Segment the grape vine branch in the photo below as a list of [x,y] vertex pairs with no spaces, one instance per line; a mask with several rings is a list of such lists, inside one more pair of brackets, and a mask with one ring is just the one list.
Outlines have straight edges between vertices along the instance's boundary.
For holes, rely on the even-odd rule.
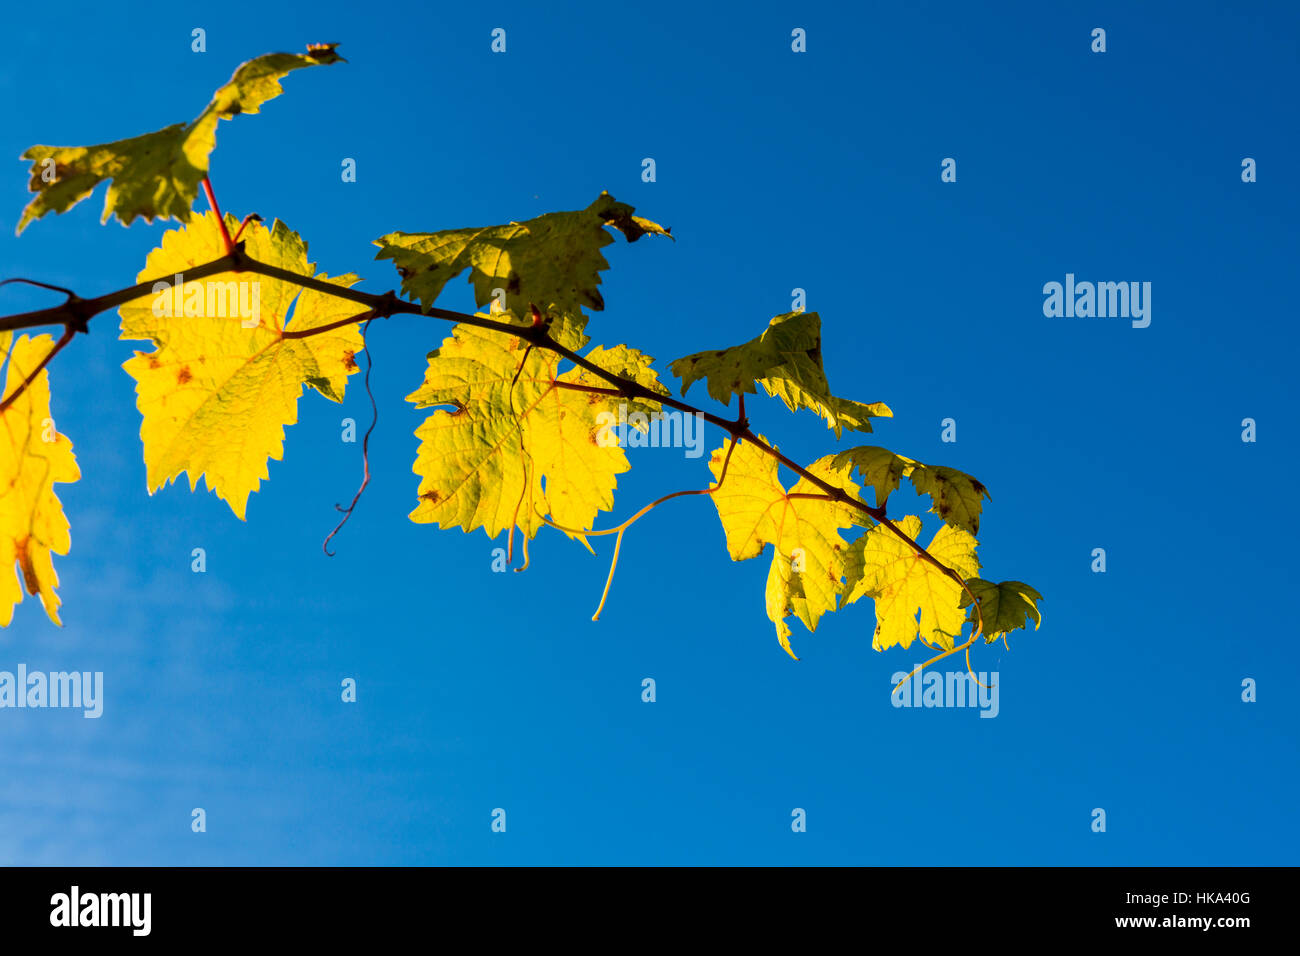
[[[890,521],[883,508],[872,506],[819,478],[762,440],[751,429],[742,409],[736,420],[726,419],[690,403],[661,394],[595,364],[549,337],[546,326],[521,326],[466,313],[437,308],[426,309],[397,297],[393,290],[380,294],[343,288],[252,259],[238,243],[228,255],[196,267],[187,274],[191,280],[227,272],[260,274],[370,306],[365,312],[329,324],[295,332],[282,332],[283,338],[306,338],[359,322],[401,314],[424,315],[517,336],[538,348],[548,350],[610,382],[613,388],[605,389],[565,382],[552,382],[558,388],[657,402],[699,417],[739,439],[749,442],[796,473],[824,490],[826,499],[838,501],[875,519],[893,532],[918,554],[964,587],[965,582],[958,573],[935,559],[928,551]],[[73,295],[61,305],[0,318],[0,332],[62,324],[67,330],[39,368],[43,368],[76,332],[88,331],[89,318],[145,294],[158,283],[172,278],[164,276],[91,299],[81,299]],[[8,406],[35,376],[34,372],[15,394],[5,398],[0,410]]]
[[[514,251],[521,265],[517,273],[512,266],[508,279],[516,298],[513,309],[471,314],[432,306],[431,299],[446,281],[443,277],[428,296],[410,282],[412,269],[398,258],[419,241],[437,239],[453,246],[446,233],[411,237],[398,233],[384,239],[394,240],[380,257],[395,258],[404,283],[418,301],[400,297],[394,289],[378,294],[350,287],[356,276],[330,278],[282,267],[250,253],[245,231],[282,260],[278,253],[297,237],[277,222],[271,232],[261,226],[262,218],[251,213],[240,222],[222,215],[207,169],[197,170],[175,197],[164,196],[166,208],[158,208],[155,198],[130,205],[122,196],[130,191],[129,165],[121,152],[136,139],[97,147],[77,148],[33,147],[25,156],[57,171],[39,183],[35,164],[31,189],[39,194],[24,214],[20,227],[50,211],[61,212],[89,194],[102,178],[115,178],[114,189],[126,183],[116,194],[110,189],[105,218],[114,213],[126,223],[135,216],[174,218],[193,223],[190,204],[201,185],[220,233],[220,254],[184,268],[185,279],[191,283],[223,274],[254,275],[362,307],[361,311],[302,326],[271,328],[273,344],[357,333],[360,347],[343,349],[332,339],[322,339],[322,347],[345,364],[336,390],[328,381],[307,377],[305,382],[340,402],[342,383],[355,367],[354,350],[366,351],[365,386],[371,401],[373,418],[362,445],[363,479],[349,507],[337,506],[344,517],[325,540],[324,551],[353,512],[370,479],[369,440],[379,412],[369,387],[370,371],[369,330],[373,321],[403,315],[438,319],[508,337],[506,349],[514,371],[508,387],[508,415],[517,427],[525,477],[509,528],[509,561],[513,561],[515,530],[523,531],[523,570],[528,566],[527,543],[535,521],[519,515],[530,485],[528,450],[524,445],[523,419],[550,393],[585,392],[592,401],[618,399],[652,409],[664,406],[695,417],[724,431],[729,439],[710,487],[675,492],[660,497],[612,528],[577,527],[556,519],[556,514],[535,506],[537,520],[587,544],[587,537],[616,535],[609,575],[593,620],[598,620],[608,597],[625,532],[644,515],[665,502],[687,495],[714,495],[734,561],[756,556],[771,542],[776,550],[768,585],[769,612],[784,647],[793,656],[783,618],[793,611],[813,630],[821,614],[866,594],[877,602],[877,645],[880,649],[915,638],[940,653],[912,672],[898,687],[922,668],[963,650],[970,670],[970,648],[981,635],[988,642],[1031,621],[1042,621],[1036,605],[1041,595],[1017,581],[994,585],[969,573],[979,567],[973,556],[978,519],[980,498],[988,495],[980,483],[953,469],[927,466],[876,447],[855,448],[807,467],[798,464],[752,429],[745,405],[745,393],[759,383],[771,394],[781,396],[792,411],[803,406],[818,411],[839,434],[842,426],[870,432],[869,417],[892,414],[884,405],[866,406],[832,396],[821,371],[819,323],[812,313],[811,341],[806,320],[800,325],[800,312],[776,317],[763,337],[746,345],[688,357],[672,364],[683,380],[683,393],[698,378],[708,378],[710,395],[725,401],[732,393],[740,397],[736,417],[728,419],[668,393],[648,371],[650,359],[619,345],[621,358],[637,360],[618,369],[604,367],[592,358],[600,347],[583,356],[567,342],[580,346],[584,338],[579,334],[586,319],[551,274],[563,253],[577,251],[591,258],[590,274],[576,304],[602,310],[603,303],[595,289],[599,271],[607,266],[597,250],[612,239],[599,227],[594,239],[590,231],[593,209],[595,225],[617,227],[631,242],[645,234],[669,235],[668,230],[633,215],[631,209],[604,195],[584,213],[555,213],[552,217],[573,217],[541,225],[548,217],[496,228],[499,247]],[[828,573],[834,587],[828,595],[824,581],[816,583],[797,577],[804,572],[785,551],[803,549],[782,546],[787,532],[783,510],[773,542],[762,537],[757,528],[749,529],[747,539],[727,523],[738,520],[717,498],[733,467],[733,453],[745,446],[772,460],[772,481],[778,463],[800,477],[799,483],[787,492],[782,485],[776,488],[784,509],[794,502],[814,502],[849,509],[857,517],[843,518],[835,512],[808,521],[810,538],[840,553],[844,546],[838,534],[841,519],[867,528],[870,535],[879,525],[911,553],[952,583],[941,589],[947,597],[961,593],[960,609],[970,608],[971,635],[960,645],[952,628],[954,609],[935,598],[936,585],[875,538],[856,552],[859,574],[856,585],[842,586],[845,556],[837,553]],[[166,274],[87,299],[71,290],[30,279],[10,279],[1,284],[18,282],[62,293],[66,300],[54,306],[0,317],[0,362],[9,350],[10,384],[0,404],[0,415],[8,415],[28,391],[39,383],[48,406],[48,387],[43,376],[52,359],[66,348],[78,334],[88,334],[91,320],[108,310],[127,306],[167,285],[174,275]],[[309,55],[271,54],[242,65],[228,85],[219,91],[206,111],[188,127],[171,127],[150,136],[180,136],[181,149],[191,142],[188,138],[240,113],[257,112],[258,105],[281,92],[277,80],[294,68],[341,61],[331,45],[309,47]],[[10,527],[0,526],[0,546],[8,546],[21,567],[29,593],[39,593],[57,624],[48,597],[58,607],[51,582],[43,581],[32,555],[33,548],[48,563],[49,546],[32,531],[39,517],[48,519],[50,499],[57,506],[49,484],[37,484],[29,514],[0,515]],[[942,560],[917,540],[920,523],[917,518],[893,519],[885,512],[888,494],[902,477],[909,477],[920,494],[929,494],[946,526],[931,543],[931,549],[942,539],[945,549],[958,556],[963,571]],[[14,331],[61,326],[64,332],[41,358],[15,381],[17,345],[10,349]],[[552,354],[556,359],[527,381],[541,389],[522,413],[515,407],[515,387],[535,352]],[[438,267],[455,273],[471,267],[477,295],[480,283],[482,266],[469,257],[467,261],[444,251],[451,261],[425,267],[430,274]],[[867,483],[876,487],[877,504],[872,505],[854,493],[857,486],[846,478],[850,467],[860,472]],[[458,415],[464,411],[463,403],[436,390],[424,405],[456,405]],[[12,483],[16,486],[24,474],[24,451],[15,450]],[[558,371],[560,361],[566,361],[604,384]],[[150,337],[161,350],[163,339],[152,330],[127,336],[125,308],[123,337]],[[755,482],[760,470],[747,458],[744,481]],[[522,283],[526,290],[541,289],[540,302],[519,294]],[[179,467],[190,472],[192,486],[199,476],[194,461]],[[472,241],[451,230],[454,241],[468,250]],[[151,181],[151,171],[145,167],[136,174],[142,181]],[[587,215],[579,224],[587,230],[575,239],[577,217]],[[95,159],[106,155],[115,161],[95,167]],[[182,232],[177,242],[200,243]],[[184,386],[190,374],[187,365],[178,381]],[[430,369],[434,369],[439,351],[430,353]],[[157,360],[137,352],[137,356],[158,367]],[[847,487],[828,479],[837,475],[849,483]],[[0,480],[4,479],[5,460],[0,456]],[[29,521],[26,538],[20,525],[23,520]],[[221,493],[208,470],[209,485]],[[493,530],[480,519],[478,523],[494,537]],[[142,412],[144,392],[140,373],[132,372],[141,382]],[[67,191],[58,191],[65,181],[73,183]],[[241,519],[243,507],[230,502]],[[189,312],[174,319],[183,325]],[[0,549],[0,559],[9,559],[9,552]],[[471,530],[470,519],[463,519],[465,531]],[[600,503],[590,513],[611,507]],[[889,639],[880,639],[884,628],[890,631]],[[166,236],[158,254],[167,250]],[[515,352],[525,343],[521,358]],[[146,436],[146,462],[150,455]]]

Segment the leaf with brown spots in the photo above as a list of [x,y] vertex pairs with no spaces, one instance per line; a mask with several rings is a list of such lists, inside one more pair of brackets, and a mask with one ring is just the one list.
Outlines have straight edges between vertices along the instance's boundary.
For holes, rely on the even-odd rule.
[[[560,357],[554,352],[529,347],[519,339],[469,325],[459,325],[429,357],[423,385],[407,398],[418,407],[452,406],[434,411],[415,432],[421,440],[413,471],[420,477],[419,504],[410,516],[413,521],[472,531],[481,526],[491,538],[514,526],[531,539],[541,527],[543,514],[568,529],[590,530],[599,511],[612,509],[616,477],[630,467],[616,435],[621,398],[563,387],[576,384],[601,387],[607,382],[579,367],[557,374]],[[613,349],[593,348],[586,357],[601,368],[631,377],[654,390],[662,391],[647,356],[621,345]]]
[[983,498],[992,498],[983,484],[968,474],[946,466],[929,466],[916,463],[907,474],[918,494],[930,496],[932,501],[931,511],[939,516],[948,524],[978,535]]
[[910,479],[918,495],[929,495],[932,502],[931,511],[940,516],[947,524],[978,535],[983,499],[991,497],[983,484],[968,474],[950,467],[926,465],[883,448],[874,446],[858,446],[839,453],[835,458],[838,463],[852,465],[867,485],[874,487],[877,505],[883,505],[903,477]]
[[[15,605],[23,600],[23,592],[38,595],[50,620],[60,625],[57,575],[52,564],[52,554],[66,555],[70,547],[69,524],[53,488],[54,484],[76,482],[81,475],[68,438],[56,431],[51,417],[48,372],[43,369],[25,390],[0,415],[0,626],[7,626],[12,620]],[[51,336],[21,337],[14,343],[10,332],[0,332],[0,364],[7,363],[3,396],[11,396],[54,345]]]
[[[297,422],[297,402],[305,385],[340,403],[348,376],[357,370],[354,355],[364,347],[358,323],[350,323],[317,335],[288,339],[281,334],[329,324],[359,312],[355,303],[253,273],[224,273],[197,282],[181,280],[179,297],[171,285],[121,306],[122,338],[151,340],[156,350],[138,353],[123,366],[137,380],[137,404],[144,417],[141,430],[150,493],[187,472],[192,491],[203,474],[208,485],[243,520],[249,495],[268,477],[268,459],[282,459],[284,427]],[[223,242],[215,216],[209,212],[184,228],[168,231],[148,258],[138,280],[175,275],[222,256]],[[247,251],[252,257],[306,277],[315,274],[302,239],[277,220],[270,228],[252,221],[243,233]],[[333,278],[317,273],[314,277],[347,288],[359,280],[351,274]],[[233,231],[238,221],[228,215],[227,224]]]
[[91,194],[102,181],[110,180],[102,220],[115,216],[126,226],[139,216],[148,221],[161,217],[187,222],[201,182],[208,172],[209,155],[215,147],[218,121],[243,114],[257,114],[261,105],[283,92],[279,80],[292,70],[342,61],[332,44],[316,44],[305,54],[270,53],[241,64],[227,83],[217,90],[207,107],[190,123],[175,124],[155,132],[105,144],[83,147],[32,146],[20,158],[32,162],[29,190],[37,194],[24,210],[17,227],[19,234],[32,221],[52,212],[62,213]]

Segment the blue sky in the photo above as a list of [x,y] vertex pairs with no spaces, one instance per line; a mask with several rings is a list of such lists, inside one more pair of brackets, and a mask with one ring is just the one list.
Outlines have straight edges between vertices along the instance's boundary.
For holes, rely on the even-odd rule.
[[[867,441],[975,474],[990,488],[979,548],[986,578],[1027,580],[1045,595],[1043,628],[977,651],[975,669],[999,673],[999,712],[891,707],[890,676],[924,659],[917,651],[873,652],[870,605],[854,606],[795,636],[799,664],[780,651],[762,605],[767,560],[730,563],[712,504],[698,497],[664,506],[630,532],[603,621],[589,621],[608,567],[556,533],[538,539],[527,574],[492,574],[489,539],[410,523],[418,411],[404,402],[448,325],[397,317],[371,330],[380,421],[372,446],[373,483],[329,560],[319,546],[359,479],[359,447],[339,441],[341,418],[369,415],[360,387],[340,408],[311,393],[243,524],[200,484],[147,495],[132,382],[119,365],[133,353],[106,313],[51,368],[54,416],[74,443],[84,480],[59,491],[72,525],[73,553],[58,561],[66,627],[53,628],[30,598],[0,637],[0,668],[104,671],[103,718],[60,710],[0,712],[0,862],[80,864],[1280,864],[1297,862],[1296,648],[1287,626],[1295,562],[1286,508],[1297,464],[1295,350],[1297,8],[1289,4],[1112,3],[855,5],[365,4],[313,4],[63,5],[58,21],[13,18],[0,33],[0,151],[118,139],[193,117],[239,62],[266,52],[337,40],[349,64],[293,74],[261,115],[221,124],[211,174],[226,211],[279,217],[304,236],[322,270],[359,272],[380,293],[398,282],[369,242],[384,233],[492,224],[585,205],[606,188],[678,237],[611,247],[594,342],[634,344],[662,360],[750,339],[802,289],[822,317],[828,378],[841,394],[895,409]],[[0,210],[0,270],[97,294],[131,282],[167,225],[99,226],[103,193],[14,237],[27,168],[13,161]],[[1042,286],[1069,273],[1083,280],[1152,282],[1152,323],[1044,317]],[[619,486],[617,516],[665,492],[708,482],[705,461],[647,448]],[[836,448],[818,420],[757,399],[749,409],[756,428],[803,462]],[[57,297],[5,286],[0,311],[34,308]],[[439,304],[471,308],[469,285],[455,280]],[[339,701],[344,677],[358,681],[358,703]],[[507,30],[506,54],[490,53],[492,28]],[[957,159],[957,183],[940,183],[943,158]],[[1241,182],[1242,158],[1258,161],[1258,183]],[[207,30],[207,53],[190,52],[192,28]],[[207,550],[207,573],[190,572],[192,548]],[[207,833],[190,832],[192,808],[206,809]],[[1107,52],[1090,52],[1092,28],[1107,30]],[[957,443],[940,442],[942,419],[957,420]],[[357,160],[358,182],[341,182],[342,158]],[[807,810],[807,833],[791,832],[791,809]],[[793,28],[807,30],[807,53],[790,51]],[[495,807],[507,809],[507,833],[490,832]],[[1107,550],[1107,573],[1091,572],[1093,548]],[[656,159],[657,182],[641,182],[642,158]],[[656,679],[657,702],[641,702],[642,678]],[[1240,440],[1245,417],[1257,420],[1258,442]],[[1258,702],[1241,701],[1243,679],[1257,680]],[[1106,809],[1107,832],[1091,831],[1093,808]]]

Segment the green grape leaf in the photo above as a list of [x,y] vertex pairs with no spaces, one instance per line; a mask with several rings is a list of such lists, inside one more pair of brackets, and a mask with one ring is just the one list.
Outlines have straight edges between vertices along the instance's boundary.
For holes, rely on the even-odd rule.
[[[590,530],[599,511],[612,509],[616,477],[631,467],[608,426],[623,398],[563,387],[573,385],[608,387],[603,379],[579,367],[557,374],[560,357],[552,351],[531,347],[518,338],[460,323],[429,358],[423,385],[407,398],[418,407],[452,406],[434,411],[415,431],[421,442],[413,469],[419,477],[420,504],[409,514],[412,521],[472,531],[481,526],[490,537],[515,526],[528,538],[536,536],[545,514],[583,543],[582,531]],[[593,348],[587,357],[598,366],[638,367],[638,381],[660,390],[648,358],[622,345],[611,349]]]
[[20,158],[32,162],[29,190],[37,194],[24,209],[16,230],[20,234],[29,223],[51,212],[62,213],[91,194],[102,181],[111,180],[101,221],[116,216],[126,226],[139,216],[151,223],[156,217],[187,222],[201,183],[208,171],[210,154],[215,147],[218,122],[243,113],[258,113],[261,105],[283,92],[279,80],[294,69],[343,61],[332,44],[309,45],[307,54],[274,53],[260,56],[239,66],[228,83],[217,90],[209,104],[192,122],[172,125],[148,134],[104,144],[79,147],[32,146]]
[[[575,350],[586,344],[584,307],[597,311],[604,310],[599,273],[610,267],[600,250],[614,241],[606,226],[617,228],[631,243],[646,235],[670,236],[670,231],[649,220],[633,215],[633,208],[604,192],[584,210],[550,213],[527,221],[489,227],[445,230],[434,233],[393,233],[376,240],[377,259],[392,259],[402,278],[402,289],[429,309],[451,279],[468,269],[478,307],[495,302],[517,321],[530,322],[532,304],[551,318],[551,334],[559,343]],[[495,295],[498,288],[504,292],[504,303]]]
[[[960,600],[963,592],[960,584],[925,560],[885,525],[877,525],[856,539],[849,548],[845,563],[845,605],[865,596],[874,600],[877,622],[872,647],[882,651],[899,644],[906,649],[918,635],[925,644],[951,649],[967,617]],[[937,531],[926,550],[937,560],[966,578],[977,576],[980,565],[975,555],[977,540],[963,530],[946,525]],[[920,517],[907,516],[895,524],[914,541],[922,529]]]
[[837,466],[851,465],[862,478],[865,486],[871,486],[875,492],[875,505],[883,507],[891,493],[898,488],[902,477],[907,475],[916,462],[882,447],[874,446],[859,446],[838,453],[834,460]]
[[983,484],[968,474],[946,466],[929,466],[914,463],[908,475],[919,495],[929,495],[932,501],[931,511],[939,516],[948,524],[965,530],[974,535],[978,534],[983,499],[991,497]]
[[[1005,581],[997,584],[977,578],[970,578],[965,582],[978,601],[985,641],[990,644],[1001,634],[1020,628],[1026,628],[1029,620],[1033,620],[1036,631],[1041,623],[1041,614],[1036,603],[1042,600],[1042,595],[1030,586],[1018,581]],[[971,603],[970,596],[963,591],[961,597],[961,606],[966,609]]]
[[740,346],[696,353],[671,362],[670,370],[682,380],[681,394],[685,395],[694,382],[705,378],[709,396],[728,405],[733,394],[756,393],[755,383],[761,383],[769,396],[781,398],[792,412],[806,407],[821,416],[839,438],[844,428],[864,432],[872,431],[870,419],[874,417],[892,417],[892,411],[883,403],[866,404],[833,396],[823,368],[819,316],[816,312],[797,312],[775,316],[760,336]]
[[946,523],[967,531],[974,535],[978,534],[983,500],[992,498],[983,484],[972,476],[951,467],[926,465],[878,446],[858,446],[839,453],[835,459],[838,464],[851,464],[866,484],[875,488],[877,506],[883,506],[891,492],[898,488],[902,477],[909,477],[918,495],[929,495],[932,503],[930,511],[940,516]]
[[[727,460],[727,445],[713,452],[709,465],[716,482],[723,478],[710,493],[724,528],[729,553],[734,562],[757,557],[770,542],[774,551],[766,588],[766,607],[782,647],[797,660],[790,643],[791,630],[785,620],[792,613],[814,632],[822,615],[836,609],[843,584],[847,544],[838,531],[856,524],[854,509],[826,497],[824,490],[802,477],[787,491],[779,481],[777,460],[749,442],[739,442]],[[847,468],[834,466],[829,455],[807,466],[810,473],[854,496],[859,488],[850,480]]]

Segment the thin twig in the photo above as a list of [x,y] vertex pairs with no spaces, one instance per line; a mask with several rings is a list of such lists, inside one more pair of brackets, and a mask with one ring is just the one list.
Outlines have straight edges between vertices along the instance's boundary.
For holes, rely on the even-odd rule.
[[0,403],[0,413],[6,411],[27,389],[58,352],[62,350],[72,339],[77,331],[69,325],[50,351],[14,391]]
[[74,292],[66,288],[31,279],[17,277],[0,281],[0,286],[6,285],[12,283],[21,283],[54,291],[58,291],[64,293],[70,300],[76,297]]
[[373,364],[367,333],[374,316],[366,320],[361,332],[364,344],[363,350],[367,366],[364,377],[364,386],[372,408],[372,420],[363,437],[362,449],[363,453],[363,479],[349,506],[345,510],[336,502],[335,509],[343,513],[343,518],[324,540],[322,547],[325,554],[333,558],[334,553],[329,550],[328,546],[333,537],[339,533],[351,516],[371,478],[369,463],[368,446],[371,435],[377,425],[378,407],[370,383],[370,376]]

